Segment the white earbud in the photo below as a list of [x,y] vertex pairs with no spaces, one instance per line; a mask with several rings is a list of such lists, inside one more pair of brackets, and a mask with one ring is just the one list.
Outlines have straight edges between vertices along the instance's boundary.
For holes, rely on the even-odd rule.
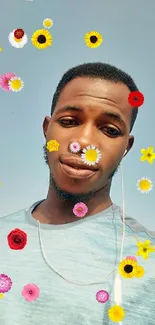
[[124,157],[127,152],[127,150],[125,150],[123,157]]

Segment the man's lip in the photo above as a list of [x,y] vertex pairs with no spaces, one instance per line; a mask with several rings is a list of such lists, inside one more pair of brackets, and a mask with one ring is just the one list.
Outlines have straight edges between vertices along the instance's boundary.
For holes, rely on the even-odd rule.
[[88,178],[92,176],[96,173],[96,171],[88,169],[77,169],[61,162],[60,163],[61,168],[66,175],[72,178]]
[[75,169],[80,170],[78,169],[83,170],[81,169],[85,170],[96,171],[99,169],[94,167],[95,166],[88,166],[81,162],[81,160],[75,159],[67,159],[65,158],[60,160],[61,163],[69,166]]

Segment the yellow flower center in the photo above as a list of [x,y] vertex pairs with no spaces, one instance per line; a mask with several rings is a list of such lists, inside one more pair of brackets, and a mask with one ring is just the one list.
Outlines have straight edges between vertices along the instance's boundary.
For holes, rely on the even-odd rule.
[[22,40],[22,38],[18,39],[15,37],[14,36],[14,40],[17,42],[21,42]]
[[1,292],[0,294],[0,298],[1,300],[4,296]]
[[3,50],[0,46],[0,52]]
[[150,187],[150,182],[147,180],[141,180],[139,184],[140,188],[143,190],[148,190]]
[[16,80],[12,80],[11,83],[11,88],[15,90],[19,90],[21,88],[22,84],[20,80],[18,79],[14,79]]
[[93,149],[89,149],[85,154],[86,160],[90,162],[95,162],[98,156],[97,152],[95,152],[97,151]]
[[46,20],[44,23],[44,24],[46,27],[50,27],[52,24],[50,20]]

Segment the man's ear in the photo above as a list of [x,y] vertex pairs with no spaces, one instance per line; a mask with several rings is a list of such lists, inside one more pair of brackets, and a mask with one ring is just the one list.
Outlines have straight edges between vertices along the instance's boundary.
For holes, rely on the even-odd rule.
[[43,122],[42,128],[43,126],[43,132],[46,139],[48,127],[51,119],[51,117],[47,116],[46,116]]
[[134,141],[134,136],[130,135],[129,138],[128,143],[128,147],[127,145],[126,151],[123,157],[125,157],[131,149],[133,147]]

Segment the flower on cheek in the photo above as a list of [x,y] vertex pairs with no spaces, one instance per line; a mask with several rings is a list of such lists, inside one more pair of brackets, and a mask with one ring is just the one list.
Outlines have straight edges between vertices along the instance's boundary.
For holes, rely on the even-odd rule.
[[26,246],[27,242],[27,234],[23,231],[17,228],[13,230],[12,230],[7,237],[9,247],[14,250],[21,250]]
[[46,148],[47,148],[49,152],[56,151],[58,151],[59,147],[60,144],[55,140],[51,140],[47,142]]

